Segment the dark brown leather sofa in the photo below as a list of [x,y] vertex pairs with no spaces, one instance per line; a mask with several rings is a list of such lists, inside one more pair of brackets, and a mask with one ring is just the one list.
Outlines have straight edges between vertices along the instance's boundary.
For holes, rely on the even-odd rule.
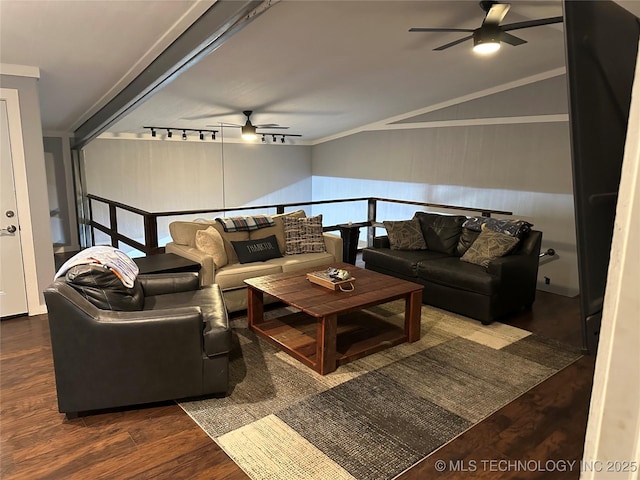
[[217,284],[200,288],[198,276],[193,273],[138,275],[134,288],[111,296],[108,287],[72,286],[66,277],[56,280],[44,292],[49,319],[59,410],[71,417],[81,412],[213,394],[224,394],[228,387],[228,359],[231,346],[231,334],[223,298]]
[[537,276],[542,236],[542,232],[529,229],[523,234],[514,250],[504,256],[491,260],[486,267],[460,260],[461,258],[480,233],[462,226],[469,218],[462,216],[452,216],[418,212],[414,218],[418,218],[427,248],[418,250],[405,250],[391,249],[388,236],[376,237],[373,247],[364,249],[362,256],[365,268],[424,285],[423,303],[476,319],[486,324],[524,308],[530,308],[535,300]]

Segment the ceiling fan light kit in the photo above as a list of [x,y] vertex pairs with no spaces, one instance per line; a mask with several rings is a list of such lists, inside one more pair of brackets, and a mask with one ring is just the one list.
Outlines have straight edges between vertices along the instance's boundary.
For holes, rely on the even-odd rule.
[[495,30],[495,34],[489,30],[484,31],[480,29],[473,32],[473,41],[474,43],[473,52],[484,55],[493,53],[498,51],[501,46],[499,38],[499,31]]

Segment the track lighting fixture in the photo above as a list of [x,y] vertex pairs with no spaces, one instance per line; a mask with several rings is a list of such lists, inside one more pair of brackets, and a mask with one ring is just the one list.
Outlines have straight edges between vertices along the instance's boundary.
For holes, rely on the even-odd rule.
[[166,138],[172,138],[173,133],[172,130],[182,131],[182,140],[187,140],[188,135],[186,134],[189,132],[198,132],[200,140],[204,140],[205,133],[211,133],[212,140],[216,140],[216,134],[219,130],[195,129],[167,127],[147,126],[141,127],[145,129],[150,129],[151,133],[151,136],[155,138],[158,130],[167,130]]
[[[188,132],[197,133],[200,140],[205,140],[205,134],[211,134],[211,140],[215,141],[219,130],[195,129],[170,127],[144,126],[143,129],[149,129],[151,133],[151,137],[156,138],[158,131],[166,131],[166,138],[172,138],[173,134],[173,130],[182,131],[181,140],[188,140]],[[242,126],[242,139],[256,140],[260,136],[263,143],[269,143],[267,138],[271,137],[272,143],[276,143],[278,138],[279,138],[282,144],[286,143],[286,137],[300,137],[303,135],[297,134],[286,134],[271,132],[256,132],[257,127],[251,124]]]

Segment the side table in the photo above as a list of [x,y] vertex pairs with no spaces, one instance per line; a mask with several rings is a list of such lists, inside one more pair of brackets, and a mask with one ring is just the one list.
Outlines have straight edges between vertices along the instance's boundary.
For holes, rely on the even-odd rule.
[[200,263],[193,261],[172,253],[166,253],[162,254],[157,254],[144,257],[134,258],[134,262],[138,265],[139,273],[143,274],[158,273],[200,272],[201,267]]

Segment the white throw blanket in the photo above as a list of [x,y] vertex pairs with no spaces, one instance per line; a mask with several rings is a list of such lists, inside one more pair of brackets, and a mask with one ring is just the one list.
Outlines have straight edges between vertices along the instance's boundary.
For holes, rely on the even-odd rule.
[[90,264],[100,265],[110,269],[122,282],[127,288],[132,288],[139,271],[137,264],[123,252],[113,247],[107,246],[94,246],[83,250],[65,262],[55,275],[54,279],[64,276],[68,270],[77,265]]

